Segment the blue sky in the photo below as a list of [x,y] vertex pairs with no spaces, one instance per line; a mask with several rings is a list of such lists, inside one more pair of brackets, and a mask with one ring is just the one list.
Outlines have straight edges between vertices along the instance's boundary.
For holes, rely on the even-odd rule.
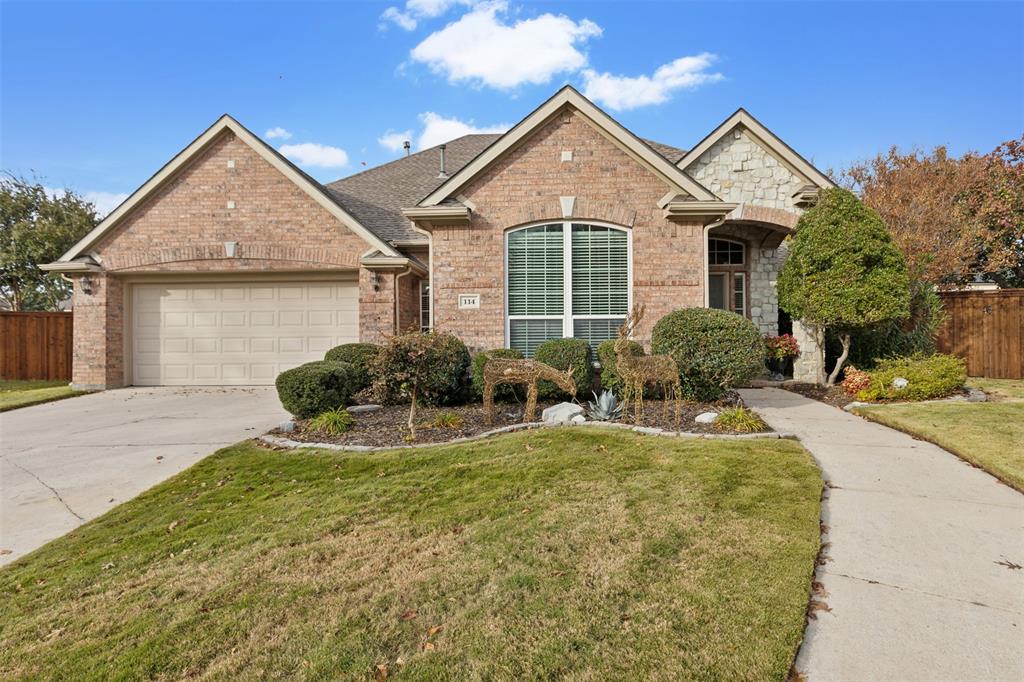
[[105,207],[134,189],[225,111],[262,136],[277,128],[282,133],[268,139],[321,181],[334,179],[399,156],[395,148],[407,136],[419,147],[474,128],[489,130],[516,123],[564,83],[574,84],[637,134],[682,147],[691,146],[741,105],[822,169],[836,168],[889,148],[947,144],[954,153],[988,149],[1024,131],[1024,3],[796,3],[527,2],[455,0],[405,0],[401,3],[100,3],[0,2],[0,169],[39,176],[51,187],[70,186]]

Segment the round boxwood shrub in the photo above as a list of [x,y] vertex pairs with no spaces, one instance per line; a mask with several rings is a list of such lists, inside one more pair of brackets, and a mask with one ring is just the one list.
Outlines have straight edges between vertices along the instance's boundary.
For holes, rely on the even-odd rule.
[[366,343],[349,343],[337,346],[329,350],[324,357],[324,361],[345,362],[350,363],[357,375],[357,381],[359,385],[357,391],[362,390],[370,386],[371,382],[369,367],[371,362],[379,351],[380,347],[374,344]]
[[[487,361],[493,358],[514,359],[522,359],[523,355],[519,350],[502,348],[478,352],[472,359],[472,379],[473,393],[476,399],[482,399],[484,388],[484,381],[483,372]],[[505,384],[497,387],[495,391],[495,401],[514,401],[525,399],[520,395],[522,392],[519,386]]]
[[[600,383],[602,389],[609,390],[618,395],[622,395],[623,382],[617,371],[617,356],[615,350],[616,339],[601,342],[597,348],[598,360],[601,366]],[[643,345],[635,341],[628,341],[627,351],[630,355],[637,356],[644,355]]]
[[465,344],[455,336],[444,333],[415,331],[393,336],[381,348],[370,364],[374,393],[381,402],[396,403],[414,399],[419,403],[436,405],[457,403],[465,398],[470,356]]
[[654,327],[652,338],[652,353],[671,355],[679,365],[683,392],[691,400],[708,401],[719,399],[727,389],[737,385],[764,371],[765,354],[764,343],[758,330],[752,322],[735,313],[716,309],[692,308],[677,310],[661,318]]
[[[534,353],[534,359],[562,371],[573,368],[573,375],[577,388],[577,396],[584,397],[589,395],[592,389],[594,376],[591,358],[591,350],[587,341],[580,339],[564,338],[545,341],[538,346]],[[570,397],[550,381],[541,381],[538,385],[540,399],[565,399]]]
[[327,411],[336,409],[348,403],[357,389],[357,373],[351,364],[343,362],[314,361],[280,373],[275,382],[279,398],[284,408],[295,417],[304,419],[313,417]]

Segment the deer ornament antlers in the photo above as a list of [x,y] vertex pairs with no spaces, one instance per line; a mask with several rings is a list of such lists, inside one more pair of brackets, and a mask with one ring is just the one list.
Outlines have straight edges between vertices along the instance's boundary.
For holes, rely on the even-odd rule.
[[670,355],[631,355],[629,348],[629,337],[643,318],[645,311],[645,306],[635,305],[624,323],[619,329],[614,347],[616,355],[616,368],[624,383],[622,400],[623,415],[628,414],[629,400],[634,401],[634,420],[637,425],[641,424],[643,412],[643,396],[645,386],[650,383],[656,384],[662,389],[664,400],[664,416],[668,416],[669,401],[674,401],[676,408],[676,424],[681,423],[682,407],[682,390],[678,365]]

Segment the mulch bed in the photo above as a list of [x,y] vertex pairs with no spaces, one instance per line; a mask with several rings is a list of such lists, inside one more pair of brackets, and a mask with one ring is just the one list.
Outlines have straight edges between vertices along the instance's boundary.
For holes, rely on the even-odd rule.
[[856,400],[856,398],[847,393],[841,386],[826,387],[814,384],[797,383],[795,384],[783,384],[782,388],[836,407],[842,408]]
[[[298,441],[370,446],[376,447],[406,445],[412,443],[442,443],[458,438],[474,436],[498,428],[522,422],[523,405],[515,403],[496,404],[496,417],[493,425],[485,424],[482,404],[419,409],[417,417],[417,436],[415,441],[407,441],[408,431],[406,425],[409,409],[407,405],[386,406],[375,412],[353,414],[355,424],[350,431],[337,436],[305,431],[303,421],[298,422],[296,430],[289,433],[274,429],[270,434]],[[694,419],[699,413],[720,410],[738,401],[738,396],[732,396],[718,404],[683,403],[681,421],[676,425],[674,407],[671,406],[668,417],[663,416],[663,400],[645,400],[643,426],[662,428],[666,430],[730,434],[734,431],[717,429],[712,425],[695,423]],[[459,427],[435,427],[430,425],[438,414],[453,413],[463,418]],[[544,408],[556,403],[549,402],[538,405],[538,418]]]

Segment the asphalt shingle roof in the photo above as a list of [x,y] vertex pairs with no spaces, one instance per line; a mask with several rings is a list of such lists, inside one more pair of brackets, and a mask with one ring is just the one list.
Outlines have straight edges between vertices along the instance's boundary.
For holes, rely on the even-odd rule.
[[[438,177],[440,169],[439,145],[327,184],[323,187],[331,197],[363,225],[384,240],[391,242],[426,242],[425,236],[411,229],[410,221],[401,214],[401,209],[414,206],[441,185],[447,179]],[[447,142],[445,153],[446,171],[449,177],[455,174],[500,137],[500,134],[472,134]],[[649,140],[643,141],[673,164],[686,154],[682,149]]]

